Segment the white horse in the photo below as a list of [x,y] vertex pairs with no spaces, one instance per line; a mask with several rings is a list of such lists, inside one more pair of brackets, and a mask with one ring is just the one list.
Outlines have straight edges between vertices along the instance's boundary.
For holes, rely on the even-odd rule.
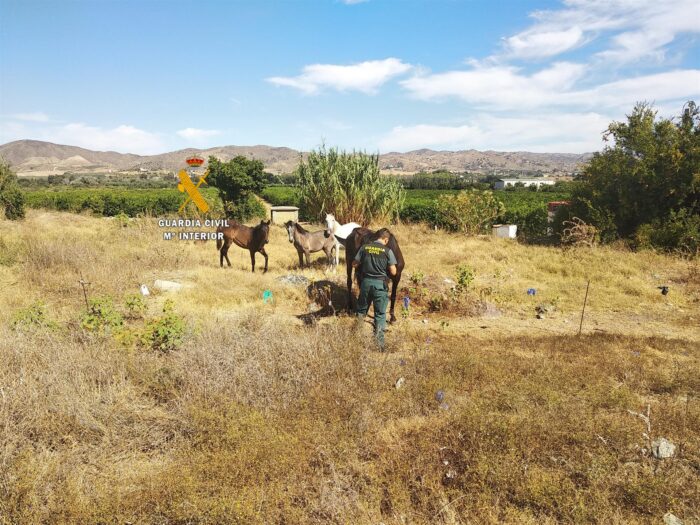
[[337,267],[339,263],[339,250],[340,246],[345,247],[347,238],[355,228],[361,227],[361,225],[353,222],[341,225],[336,220],[333,214],[327,214],[325,219],[326,229],[329,235],[332,234],[335,238],[335,266]]

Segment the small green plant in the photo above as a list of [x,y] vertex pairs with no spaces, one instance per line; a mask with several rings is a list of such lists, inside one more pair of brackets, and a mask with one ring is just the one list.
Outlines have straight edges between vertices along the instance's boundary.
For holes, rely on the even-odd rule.
[[423,284],[425,279],[425,273],[420,270],[414,270],[416,271],[412,272],[409,278],[410,282],[414,284],[415,286],[419,286]]
[[122,316],[115,307],[112,298],[107,296],[90,299],[88,308],[83,314],[80,321],[81,326],[86,330],[99,332],[108,331],[123,324],[123,320]]
[[12,328],[19,331],[26,331],[39,328],[55,329],[57,325],[54,321],[50,320],[47,314],[47,305],[40,301],[38,301],[25,308],[16,311],[13,317],[12,324]]
[[445,308],[446,304],[446,298],[441,295],[433,295],[428,302],[428,307],[431,312],[437,312],[441,311]]
[[125,228],[129,226],[129,216],[125,213],[122,211],[115,216],[115,222],[119,228]]
[[127,310],[126,317],[128,319],[143,319],[147,311],[147,306],[142,296],[135,294],[129,294],[125,299],[125,305]]
[[466,292],[474,280],[475,275],[474,270],[465,264],[460,264],[457,268],[457,283],[455,287],[455,291],[459,294]]
[[148,346],[155,351],[166,353],[179,349],[184,341],[186,326],[184,319],[174,312],[174,304],[172,300],[167,300],[164,305],[163,310],[163,315],[148,322],[146,327],[145,340]]

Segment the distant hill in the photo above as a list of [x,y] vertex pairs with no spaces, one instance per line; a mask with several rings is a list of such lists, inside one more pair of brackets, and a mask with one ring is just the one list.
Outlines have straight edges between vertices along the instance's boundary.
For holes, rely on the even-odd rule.
[[[300,152],[290,148],[260,145],[254,146],[224,146],[205,149],[190,148],[156,155],[145,156],[108,151],[104,152],[34,140],[19,140],[0,146],[0,155],[12,164],[19,174],[30,175],[60,174],[69,171],[73,172],[136,171],[141,169],[176,171],[183,167],[185,158],[196,153],[206,158],[212,155],[224,161],[239,155],[261,160],[268,171],[278,174],[292,172],[298,163]],[[577,154],[479,151],[475,150],[451,151],[435,151],[428,148],[404,153],[393,152],[380,155],[380,166],[384,172],[411,174],[420,171],[446,170],[456,172],[468,171],[482,173],[527,173],[540,172],[545,175],[554,176],[568,175],[578,170],[581,164],[590,158],[591,154]]]

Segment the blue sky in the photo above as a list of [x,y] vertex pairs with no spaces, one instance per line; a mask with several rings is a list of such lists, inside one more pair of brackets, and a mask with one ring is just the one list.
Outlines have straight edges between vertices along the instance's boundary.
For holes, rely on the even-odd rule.
[[600,150],[602,132],[611,120],[623,119],[637,100],[653,101],[662,116],[677,115],[688,98],[700,101],[700,3],[696,0],[600,0],[532,1],[390,0],[240,1],[64,1],[0,0],[0,143],[28,138],[103,150],[148,154],[188,147],[266,144],[307,150],[321,143],[384,152],[423,148],[569,152]]

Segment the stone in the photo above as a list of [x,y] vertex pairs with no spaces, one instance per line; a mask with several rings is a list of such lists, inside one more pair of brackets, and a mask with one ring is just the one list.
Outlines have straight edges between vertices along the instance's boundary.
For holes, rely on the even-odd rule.
[[395,386],[396,389],[400,389],[404,384],[405,382],[405,378],[403,377],[401,377],[396,381]]
[[554,305],[550,303],[543,303],[536,306],[535,310],[537,315],[535,316],[539,319],[543,319],[549,314],[555,311],[556,309]]
[[301,275],[291,274],[287,274],[277,278],[278,281],[288,284],[297,285],[307,285],[311,282],[309,279]]
[[660,438],[652,442],[652,454],[655,458],[660,459],[664,459],[672,457],[675,453],[676,446],[672,443],[664,438]]
[[680,519],[670,512],[667,512],[663,517],[664,524],[667,525],[683,525],[683,523]]
[[179,291],[183,288],[182,284],[177,282],[164,280],[156,280],[153,287],[161,291]]

